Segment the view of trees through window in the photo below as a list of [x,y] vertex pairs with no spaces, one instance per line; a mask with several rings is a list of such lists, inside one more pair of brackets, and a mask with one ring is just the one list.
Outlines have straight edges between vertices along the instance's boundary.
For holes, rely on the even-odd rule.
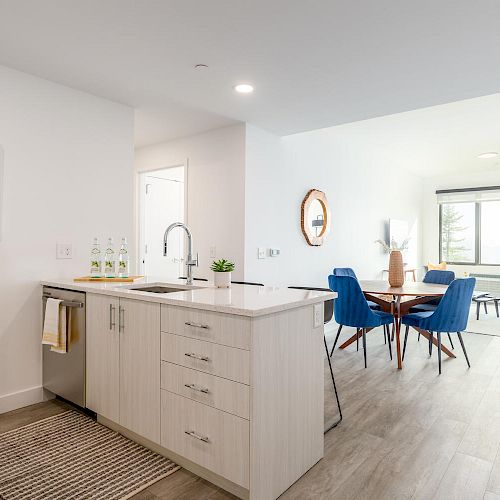
[[[483,201],[479,202],[445,203],[441,204],[441,225],[440,229],[441,241],[441,260],[451,263],[500,264],[500,232],[498,228],[500,221],[500,201]],[[480,224],[475,224],[477,219]]]

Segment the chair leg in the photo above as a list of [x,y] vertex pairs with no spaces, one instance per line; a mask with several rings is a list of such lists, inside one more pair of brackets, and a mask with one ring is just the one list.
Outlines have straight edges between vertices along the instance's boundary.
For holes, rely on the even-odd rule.
[[395,331],[395,324],[393,321],[392,326],[391,342],[392,341],[394,341]]
[[479,320],[480,308],[480,304],[481,303],[477,302],[476,311],[476,319]]
[[326,339],[324,336],[324,343],[328,362],[334,391],[338,407],[339,413],[339,419],[331,425],[326,429],[324,430],[324,434],[325,434],[329,431],[335,427],[341,422],[343,418],[340,403],[338,394],[334,378],[331,362],[326,341]]
[[330,358],[332,356],[338,340],[341,332],[342,328],[343,325],[339,325],[338,331],[335,339],[334,342],[331,352],[329,355]]
[[366,329],[363,329],[362,334],[363,345],[364,361],[364,365],[366,369],[367,367],[367,363],[366,344]]
[[386,326],[388,325],[383,325],[384,339],[384,344],[388,343],[387,342],[387,335]]
[[[389,349],[390,359],[392,362],[392,349],[390,340],[389,339],[388,345]],[[384,325],[384,334],[387,330],[387,336],[389,336],[389,327],[388,325]]]
[[485,302],[483,302],[484,307],[485,311],[485,314],[488,314],[487,305],[487,303]]
[[451,346],[451,348],[454,349],[454,345],[453,344],[452,339],[449,332],[447,333]]
[[441,374],[441,332],[437,332],[437,338],[438,346],[437,344],[438,354],[438,360],[439,374]]
[[421,336],[419,331],[418,336],[418,343],[420,340],[420,336]]
[[408,336],[409,330],[409,326],[407,325],[405,330],[405,334],[403,347],[402,360],[404,360],[407,343]]
[[430,336],[429,339],[429,357],[433,356],[432,355],[433,336],[433,332],[431,332],[429,331]]
[[359,350],[359,337],[360,329],[357,329],[356,336],[357,334],[356,341],[356,346],[358,352]]
[[462,337],[461,332],[457,332],[459,340],[461,344],[466,360],[469,368],[470,368],[470,364],[469,360],[465,347]]
[[499,314],[499,309],[498,300],[495,300],[494,302],[497,318],[499,318],[500,317]]

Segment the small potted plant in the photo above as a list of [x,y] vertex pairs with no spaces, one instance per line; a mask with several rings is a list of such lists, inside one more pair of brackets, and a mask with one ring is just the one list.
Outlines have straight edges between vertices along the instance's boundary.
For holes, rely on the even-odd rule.
[[235,264],[225,259],[219,259],[221,260],[214,261],[211,266],[211,270],[214,271],[214,283],[217,288],[229,288],[231,281],[231,272],[234,270]]

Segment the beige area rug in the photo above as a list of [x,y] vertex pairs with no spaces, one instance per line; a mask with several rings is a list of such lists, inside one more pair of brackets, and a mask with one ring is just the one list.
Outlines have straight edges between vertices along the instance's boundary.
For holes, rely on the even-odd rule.
[[495,308],[493,303],[488,303],[487,306],[488,314],[485,314],[483,305],[482,304],[478,321],[476,318],[476,305],[471,306],[468,323],[466,330],[467,332],[498,336],[500,337],[500,318],[497,318]]
[[159,480],[181,468],[171,461],[141,446],[74,410],[70,410],[0,435],[0,498],[7,500],[94,499],[105,500],[129,498]]

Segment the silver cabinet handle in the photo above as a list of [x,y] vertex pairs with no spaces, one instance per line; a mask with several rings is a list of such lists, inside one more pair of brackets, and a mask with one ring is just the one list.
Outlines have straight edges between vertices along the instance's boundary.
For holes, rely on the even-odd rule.
[[116,308],[111,304],[110,303],[109,312],[109,328],[110,330],[114,330],[116,325],[115,320],[115,312]]
[[206,443],[209,443],[210,441],[208,437],[206,436],[199,435],[199,434],[193,431],[185,431],[185,435],[186,434],[190,436]]
[[119,332],[123,332],[125,327],[124,320],[124,313],[125,311],[123,307],[121,306],[119,306]]
[[185,387],[202,393],[207,394],[209,393],[209,389],[198,386],[195,384],[185,384]]
[[188,321],[184,323],[186,324],[185,325],[197,328],[204,329],[208,329],[210,328],[209,325],[197,323],[192,322]]
[[195,359],[207,362],[209,361],[209,358],[206,356],[196,355],[198,354],[192,353],[185,353],[185,356]]

